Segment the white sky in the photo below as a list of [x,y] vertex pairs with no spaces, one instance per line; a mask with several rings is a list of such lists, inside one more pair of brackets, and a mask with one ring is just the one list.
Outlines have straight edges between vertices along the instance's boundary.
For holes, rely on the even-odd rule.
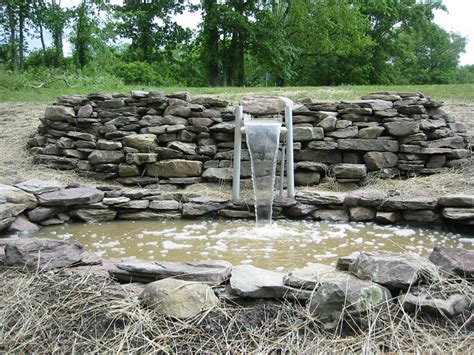
[[[442,0],[449,12],[440,11],[436,11],[434,21],[443,28],[449,31],[458,33],[467,38],[466,52],[461,54],[460,61],[460,65],[474,64],[474,0]],[[176,16],[176,20],[181,26],[193,29],[197,27],[201,20],[201,13],[186,13]],[[80,3],[81,0],[63,0],[61,5],[68,6],[74,6]],[[65,53],[68,54],[71,52],[70,43],[65,40],[64,47]],[[123,0],[111,0],[111,4],[120,4]],[[198,0],[189,0],[194,4]]]

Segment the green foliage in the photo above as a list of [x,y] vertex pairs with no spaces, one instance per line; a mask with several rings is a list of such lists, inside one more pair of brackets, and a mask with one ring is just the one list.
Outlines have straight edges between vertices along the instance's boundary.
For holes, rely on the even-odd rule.
[[125,63],[127,62],[120,62],[115,65],[113,71],[117,76],[123,80],[125,84],[153,84],[157,85],[161,84],[161,79],[160,75],[152,64],[145,62],[134,61],[136,62]]

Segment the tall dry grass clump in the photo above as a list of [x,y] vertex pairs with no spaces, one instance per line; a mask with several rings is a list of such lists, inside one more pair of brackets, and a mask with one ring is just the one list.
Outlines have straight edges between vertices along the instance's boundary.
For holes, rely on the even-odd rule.
[[[336,331],[325,331],[323,325],[301,305],[285,301],[258,301],[240,305],[223,302],[221,307],[213,309],[195,318],[184,321],[159,316],[152,310],[141,306],[136,296],[122,299],[112,297],[107,291],[116,284],[104,276],[58,272],[32,273],[10,268],[1,268],[0,276],[0,352],[17,353],[73,353],[109,352],[218,353],[234,352],[251,353],[289,352],[293,353],[326,352],[337,353],[368,352],[453,352],[472,353],[474,349],[472,314],[463,314],[454,319],[429,317],[418,314],[408,314],[394,301],[357,317],[346,312],[342,314]],[[435,287],[447,293],[460,291],[472,300],[474,293],[473,286],[462,280],[448,281],[439,279]]]

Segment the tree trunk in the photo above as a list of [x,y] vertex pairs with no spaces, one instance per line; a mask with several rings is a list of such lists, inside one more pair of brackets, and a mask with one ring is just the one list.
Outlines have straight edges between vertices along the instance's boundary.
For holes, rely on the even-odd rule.
[[15,10],[13,6],[14,5],[9,5],[8,8],[9,21],[10,33],[11,58],[12,63],[11,64],[12,71],[16,71],[17,60],[16,39],[16,27]]
[[237,54],[238,58],[238,69],[239,67],[238,76],[238,85],[242,88],[245,84],[245,63],[244,50],[245,52],[244,43],[244,36],[242,32],[243,31],[239,31],[238,52]]
[[46,47],[44,37],[44,33],[42,24],[40,22],[39,26],[40,38],[42,47],[43,55],[43,65],[46,65]]
[[215,6],[218,2],[215,0],[208,0],[204,3],[206,14],[206,24],[205,26],[209,37],[208,42],[208,63],[209,79],[209,83],[211,87],[215,87],[219,85],[218,74],[219,74],[218,57],[218,46],[219,36],[217,22],[217,12]]
[[24,58],[24,35],[25,13],[25,7],[23,3],[19,7],[19,61],[20,71],[24,71],[25,67]]

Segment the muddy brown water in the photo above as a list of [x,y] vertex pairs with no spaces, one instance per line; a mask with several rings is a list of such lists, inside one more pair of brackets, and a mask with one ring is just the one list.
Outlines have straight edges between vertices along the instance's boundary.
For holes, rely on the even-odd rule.
[[253,221],[196,221],[179,220],[175,221],[119,221],[95,224],[73,224],[65,226],[45,227],[36,234],[40,237],[77,240],[85,245],[88,250],[95,252],[105,258],[135,258],[159,261],[187,261],[209,259],[219,259],[226,260],[234,264],[251,264],[255,266],[269,269],[286,270],[306,266],[309,262],[334,265],[338,257],[357,251],[375,251],[412,252],[422,255],[429,255],[434,246],[459,247],[474,249],[474,238],[439,230],[408,226],[386,226],[358,223],[328,223],[309,221],[293,221],[283,220],[275,222],[270,227],[256,228]]

